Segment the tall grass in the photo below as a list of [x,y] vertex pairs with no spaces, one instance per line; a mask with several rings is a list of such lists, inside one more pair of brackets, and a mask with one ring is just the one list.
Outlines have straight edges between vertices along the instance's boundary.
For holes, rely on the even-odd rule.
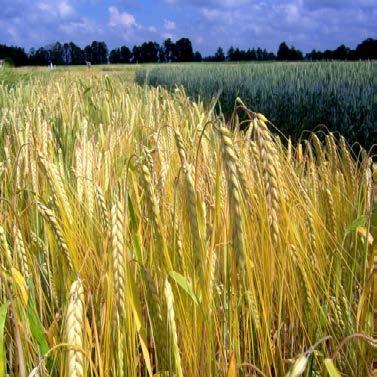
[[371,272],[371,162],[366,153],[353,156],[346,143],[331,134],[311,134],[303,144],[294,145],[271,132],[271,125],[264,116],[244,109],[250,126],[246,134],[237,131],[239,124],[236,116],[230,131],[222,120],[207,112],[202,102],[192,103],[181,89],[170,93],[161,87],[151,88],[128,85],[93,71],[84,76],[60,73],[49,81],[20,82],[13,88],[0,86],[0,296],[3,304],[0,308],[0,375],[79,376],[236,376],[295,376],[302,372],[307,376],[324,376],[334,365],[344,374],[363,377],[370,372],[373,353],[368,335],[372,333]]
[[159,66],[137,72],[136,79],[139,84],[146,82],[153,85],[163,85],[171,89],[178,85],[183,85],[189,95],[195,99],[199,97],[204,100],[219,96],[222,111],[229,115],[233,112],[234,101],[237,96],[241,97],[250,108],[264,114],[282,130],[285,134],[297,139],[303,130],[312,130],[319,124],[325,124],[333,132],[338,131],[352,142],[358,141],[368,148],[373,142],[372,138],[377,126],[377,62],[326,62],[324,63],[236,63],[175,66],[170,67]]

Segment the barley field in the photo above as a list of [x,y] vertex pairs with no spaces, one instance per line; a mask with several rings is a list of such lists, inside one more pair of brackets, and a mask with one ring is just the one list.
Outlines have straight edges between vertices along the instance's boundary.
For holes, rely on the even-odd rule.
[[342,136],[326,132],[308,133],[297,143],[285,138],[263,114],[250,111],[239,98],[236,103],[236,113],[227,123],[200,100],[193,102],[181,87],[171,91],[160,87],[138,86],[118,73],[90,70],[57,70],[53,73],[39,72],[0,87],[0,376],[91,376],[95,377],[118,376],[269,376],[349,376],[364,377],[372,373],[373,347],[373,234],[377,225],[377,210],[373,210],[372,159],[364,149],[355,154]]
[[372,138],[376,138],[377,120],[377,61],[366,62],[341,62],[285,63],[227,63],[187,64],[183,66],[173,65],[169,67],[158,65],[144,68],[135,73],[138,84],[146,82],[153,85],[163,85],[170,89],[178,85],[184,86],[188,94],[194,99],[200,98],[208,102],[214,97],[220,98],[221,111],[228,115],[232,114],[234,107],[234,101],[237,96],[241,97],[249,108],[262,113],[275,123],[284,134],[297,140],[306,130],[314,130],[318,124],[323,124],[333,132],[339,132],[351,143],[358,142],[368,149],[373,143]]

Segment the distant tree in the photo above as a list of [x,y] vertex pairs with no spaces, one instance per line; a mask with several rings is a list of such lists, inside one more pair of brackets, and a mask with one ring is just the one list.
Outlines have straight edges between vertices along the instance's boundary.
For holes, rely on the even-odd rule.
[[209,62],[221,62],[225,61],[226,57],[225,56],[224,51],[222,47],[218,47],[214,55],[207,56],[202,60]]
[[95,46],[98,48],[93,47],[93,50],[97,57],[98,57],[97,60],[98,64],[106,64],[108,61],[108,49],[106,43],[102,41],[103,42],[96,42],[99,43]]
[[293,48],[295,47],[291,47],[290,58],[289,60],[294,61],[300,61],[304,59],[303,52],[298,49]]
[[[46,65],[50,62],[57,65],[62,64],[67,64],[79,65],[89,61],[93,64],[105,64],[108,60],[113,63],[161,62],[208,61],[261,61],[276,60],[290,61],[303,60],[303,52],[293,47],[289,47],[284,41],[280,44],[277,55],[259,47],[245,50],[231,46],[227,52],[226,57],[222,48],[218,48],[214,55],[203,58],[199,51],[193,52],[191,41],[187,38],[181,38],[175,43],[169,38],[164,41],[162,46],[155,42],[145,42],[139,46],[133,46],[132,53],[126,45],[114,49],[109,53],[105,42],[94,41],[83,49],[72,42],[62,44],[58,42],[48,46],[36,49],[32,48],[27,55],[21,47],[0,45],[0,59],[5,59],[15,65]],[[354,51],[343,44],[332,50],[328,49],[324,51],[313,50],[305,55],[305,60],[352,60],[377,59],[377,39],[369,38],[361,42]]]
[[310,53],[306,54],[306,60],[354,60],[377,59],[377,39],[370,38],[365,40],[358,45],[354,51],[347,47],[343,44],[338,47],[334,50],[328,49],[322,52],[323,51],[312,50]]
[[247,55],[246,57],[245,51],[238,48],[236,48],[234,52],[234,61],[243,61],[247,60]]
[[84,57],[85,61],[93,62],[94,61],[93,56],[93,50],[91,45],[87,45],[84,49]]
[[111,50],[109,56],[109,62],[112,64],[116,64],[120,63],[121,57],[120,48],[116,48],[116,49]]
[[173,62],[177,61],[177,53],[176,44],[169,38],[164,41],[163,46],[165,58],[166,63],[167,62]]
[[132,63],[141,63],[142,61],[142,59],[141,46],[137,46],[135,45],[132,50],[132,57],[131,59]]
[[35,48],[31,48],[29,51],[28,56],[28,61],[30,65],[36,65],[34,60],[35,58]]
[[276,57],[274,53],[272,52],[268,52],[266,56],[266,60],[270,61],[272,60],[276,60]]
[[238,48],[234,48],[232,45],[227,52],[227,57],[225,58],[229,61],[260,61],[275,60],[276,58],[275,54],[259,47],[260,48],[254,49],[256,48],[245,50],[241,50]]
[[362,42],[357,46],[354,55],[356,60],[357,59],[363,59],[361,60],[370,59],[377,59],[377,39],[368,38]]
[[289,60],[290,49],[289,49],[288,45],[284,42],[282,42],[279,47],[277,53],[277,59],[282,61],[287,60]]
[[257,50],[254,48],[252,49],[248,49],[245,54],[246,59],[244,59],[249,61],[262,60],[262,56],[261,55],[261,59],[258,58],[258,55],[259,53],[262,54],[262,51],[259,47]]
[[150,41],[151,42],[144,42],[142,45],[138,46],[134,46],[132,53],[132,62],[135,63],[149,63],[158,62],[160,58],[160,47],[158,43]]
[[48,49],[50,52],[50,58],[51,62],[55,65],[61,65],[64,63],[63,58],[63,48],[60,42],[56,42],[56,43],[48,47]]
[[330,60],[334,59],[334,52],[335,51],[331,50],[328,49],[324,51],[322,55],[324,60]]
[[214,61],[218,62],[222,62],[225,61],[225,56],[224,51],[222,47],[218,47],[218,48],[214,56]]
[[69,43],[71,58],[71,64],[74,65],[80,65],[84,64],[86,59],[85,56],[85,52],[78,46],[75,43],[71,42]]
[[203,60],[202,57],[201,53],[198,51],[197,50],[194,54],[194,62],[201,62]]
[[340,60],[346,60],[350,58],[351,50],[343,44],[342,44],[335,50],[333,55],[333,59]]
[[306,54],[306,59],[308,60],[315,61],[322,60],[323,58],[323,53],[320,51],[318,51],[314,49],[311,52]]
[[12,46],[8,46],[1,44],[0,45],[0,59],[2,59],[13,65],[18,66],[26,65],[30,63],[28,57],[23,48]]
[[194,57],[194,55],[192,45],[190,39],[186,38],[182,38],[178,40],[177,40],[175,44],[176,48],[176,53],[177,61],[180,62],[192,62]]
[[158,43],[150,41],[151,42],[145,42],[141,45],[141,49],[140,51],[141,55],[140,60],[139,62],[144,63],[149,63],[158,62],[159,58],[159,47],[160,47]]
[[283,61],[294,61],[303,60],[303,53],[299,50],[296,49],[292,46],[290,49],[288,46],[285,42],[282,42],[279,47],[277,54],[277,59]]
[[234,61],[234,54],[235,50],[233,46],[232,46],[228,49],[226,59],[230,61]]
[[120,63],[124,64],[126,63],[130,63],[131,57],[131,53],[130,49],[126,46],[121,46],[120,49]]
[[126,46],[122,46],[119,48],[112,49],[109,55],[109,62],[113,64],[117,64],[119,63],[123,64],[130,63],[132,53],[131,53],[130,49]]
[[29,55],[29,60],[31,65],[46,65],[49,63],[50,59],[50,52],[49,50],[44,48],[45,47],[41,47],[36,50],[32,49],[31,48]]
[[85,60],[89,61],[93,64],[106,64],[107,62],[108,49],[106,44],[105,42],[93,41],[92,43],[84,48],[84,52]]
[[165,51],[164,46],[160,46],[159,48],[158,55],[159,59],[158,57],[160,63],[166,63],[167,61],[167,59]]
[[70,45],[68,43],[64,43],[62,47],[62,59],[64,64],[66,65],[71,64],[72,60]]

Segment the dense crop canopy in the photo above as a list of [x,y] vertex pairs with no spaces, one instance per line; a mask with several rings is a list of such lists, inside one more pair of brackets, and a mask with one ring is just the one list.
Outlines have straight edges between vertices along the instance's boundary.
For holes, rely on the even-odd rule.
[[371,161],[365,151],[354,157],[343,138],[329,134],[310,134],[306,141],[295,145],[271,132],[270,123],[263,115],[246,111],[248,130],[244,133],[238,132],[238,118],[234,117],[231,127],[205,110],[202,102],[192,103],[184,92],[130,85],[94,71],[78,73],[73,72],[53,74],[54,80],[35,79],[0,88],[0,298],[0,375],[26,376],[33,371],[35,376],[220,376],[252,375],[283,376],[291,369],[291,376],[306,369],[308,376],[325,375],[334,365],[345,374],[362,377],[369,374],[373,352],[367,338],[352,340],[338,350],[332,361],[333,350],[346,337],[355,333],[371,334],[371,251],[370,218],[372,207]]

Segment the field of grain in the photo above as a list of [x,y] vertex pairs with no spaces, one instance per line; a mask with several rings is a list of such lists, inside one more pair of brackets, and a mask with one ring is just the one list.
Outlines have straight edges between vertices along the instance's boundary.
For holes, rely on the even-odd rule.
[[296,139],[300,137],[303,131],[312,130],[319,124],[325,125],[333,132],[339,132],[352,143],[357,142],[368,148],[372,145],[372,137],[376,138],[377,116],[377,62],[372,62],[274,63],[230,63],[188,64],[184,66],[158,66],[146,67],[136,73],[137,82],[165,86],[170,89],[178,85],[184,86],[188,94],[194,99],[200,98],[208,102],[214,97],[219,97],[222,111],[228,116],[233,112],[235,97],[240,96],[249,108],[264,114],[284,133]]
[[[332,133],[307,133],[301,143],[293,143],[277,132],[264,115],[249,111],[240,99],[237,104],[239,114],[227,124],[201,101],[192,102],[182,88],[169,91],[161,87],[138,86],[116,75],[95,69],[36,74],[0,88],[0,376],[191,376],[368,376],[373,358],[372,261],[373,229],[372,160],[363,149],[355,156],[344,138]],[[246,132],[239,131],[241,119],[248,126]]]

